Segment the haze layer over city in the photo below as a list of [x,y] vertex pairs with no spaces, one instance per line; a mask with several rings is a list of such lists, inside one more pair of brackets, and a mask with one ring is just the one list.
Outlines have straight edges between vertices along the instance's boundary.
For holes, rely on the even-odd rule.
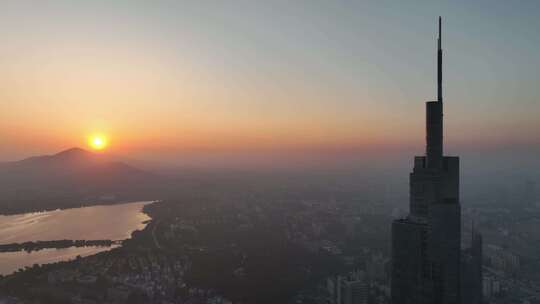
[[540,303],[540,235],[537,228],[540,222],[540,72],[540,3],[497,1],[222,1],[0,1],[0,252],[0,303],[137,303],[219,303]]

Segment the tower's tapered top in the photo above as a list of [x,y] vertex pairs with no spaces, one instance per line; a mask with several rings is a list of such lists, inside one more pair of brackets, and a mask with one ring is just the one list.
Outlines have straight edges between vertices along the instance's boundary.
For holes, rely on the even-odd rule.
[[437,41],[437,100],[428,102],[426,105],[426,150],[427,166],[431,168],[442,168],[443,156],[443,105],[442,72],[442,23],[441,17],[439,17],[439,33]]
[[443,101],[442,92],[442,42],[442,21],[440,15],[439,18],[439,26],[438,47],[438,54],[437,52],[438,58],[437,62],[438,80],[438,94],[437,99],[440,103],[441,102]]
[[438,48],[440,51],[441,47],[442,29],[442,19],[440,15],[439,18],[439,29],[438,44]]

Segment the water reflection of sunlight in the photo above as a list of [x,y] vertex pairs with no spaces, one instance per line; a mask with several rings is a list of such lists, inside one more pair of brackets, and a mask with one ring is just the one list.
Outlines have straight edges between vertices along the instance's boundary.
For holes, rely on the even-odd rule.
[[[104,239],[119,240],[129,238],[134,230],[143,229],[150,218],[142,212],[142,207],[151,202],[135,202],[123,204],[104,206],[95,206],[43,212],[37,212],[15,215],[0,216],[0,244],[42,240],[79,239]],[[0,274],[9,274],[21,267],[54,262],[72,259],[78,255],[85,256],[112,249],[110,247],[73,247],[61,249],[46,249],[28,253],[23,251],[0,253]]]
[[128,238],[133,230],[144,227],[143,222],[149,219],[147,215],[141,212],[142,207],[149,202],[136,202],[136,203],[101,206],[97,206],[31,213],[19,215],[0,216],[0,244],[19,242],[42,240],[77,239],[107,239],[118,240]]

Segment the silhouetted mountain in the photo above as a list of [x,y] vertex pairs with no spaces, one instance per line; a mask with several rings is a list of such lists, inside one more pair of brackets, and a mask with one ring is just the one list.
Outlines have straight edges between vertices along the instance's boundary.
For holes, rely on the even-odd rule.
[[157,192],[162,179],[158,176],[148,172],[140,170],[101,153],[94,153],[78,148],[72,148],[53,155],[37,156],[18,161],[0,164],[0,212],[14,212],[67,207],[107,202],[114,202],[123,200],[155,198]]

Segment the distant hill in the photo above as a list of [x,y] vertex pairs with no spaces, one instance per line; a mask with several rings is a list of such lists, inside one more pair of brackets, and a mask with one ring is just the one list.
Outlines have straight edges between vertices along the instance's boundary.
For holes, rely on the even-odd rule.
[[53,155],[37,156],[13,162],[9,162],[0,164],[0,213],[14,213],[38,210],[73,207],[101,203],[111,203],[134,199],[154,199],[159,192],[160,185],[165,181],[159,176],[133,167],[101,153],[94,153],[78,148],[72,148]]

